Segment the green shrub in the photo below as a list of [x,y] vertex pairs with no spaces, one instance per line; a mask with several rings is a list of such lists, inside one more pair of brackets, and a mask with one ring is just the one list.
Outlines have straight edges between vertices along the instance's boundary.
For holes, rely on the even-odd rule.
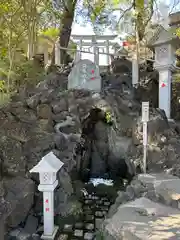
[[18,88],[22,85],[29,83],[33,85],[37,85],[36,84],[44,79],[45,73],[44,68],[41,67],[34,64],[33,60],[29,61],[27,61],[23,63],[17,65],[13,68],[15,74],[13,78],[13,86],[14,88]]

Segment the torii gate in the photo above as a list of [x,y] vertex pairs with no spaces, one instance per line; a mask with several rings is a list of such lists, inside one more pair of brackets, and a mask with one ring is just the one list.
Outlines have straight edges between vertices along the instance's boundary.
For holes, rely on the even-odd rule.
[[[99,48],[102,47],[106,48],[106,53],[103,53],[106,55],[107,59],[107,63],[109,66],[110,62],[110,54],[109,50],[110,46],[113,46],[114,44],[114,43],[110,41],[114,40],[117,36],[118,35],[72,35],[73,41],[77,43],[78,50],[75,58],[75,62],[78,62],[81,58],[82,52],[83,47],[87,47],[91,48],[92,46],[93,50],[94,57],[94,61],[98,66],[99,64]],[[89,53],[93,53],[91,52],[89,51]],[[103,54],[102,52],[101,54]]]

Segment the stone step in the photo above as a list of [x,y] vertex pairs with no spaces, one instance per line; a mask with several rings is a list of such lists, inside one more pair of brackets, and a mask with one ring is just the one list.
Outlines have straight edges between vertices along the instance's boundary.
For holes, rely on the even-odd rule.
[[73,224],[65,224],[62,229],[58,236],[57,240],[70,240],[68,239],[75,240],[75,239],[82,240],[90,240],[94,239],[96,235],[96,231],[100,228],[103,221],[108,211],[111,204],[110,200],[108,198],[104,197],[100,197],[95,195],[91,195],[89,194],[84,198],[83,205],[83,212],[82,219],[80,219],[80,221]]
[[180,180],[178,177],[170,175],[165,173],[160,173],[162,174],[142,174],[138,175],[138,179],[144,184],[145,184],[154,188],[155,190],[156,195],[158,196],[160,201],[165,204],[171,206],[178,208],[180,208]]
[[120,206],[115,214],[109,219],[105,221],[105,227],[103,233],[105,240],[110,239],[116,239],[129,240],[161,240],[176,239],[180,239],[180,234],[179,230],[180,222],[180,210],[154,202],[146,198],[142,197],[131,202],[129,202]]

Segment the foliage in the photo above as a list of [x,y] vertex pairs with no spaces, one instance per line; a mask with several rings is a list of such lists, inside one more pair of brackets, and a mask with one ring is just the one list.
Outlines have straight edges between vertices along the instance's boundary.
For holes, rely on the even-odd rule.
[[4,92],[5,88],[5,81],[4,80],[0,80],[0,92]]
[[48,28],[41,32],[40,34],[43,34],[41,35],[46,36],[53,39],[53,40],[57,39],[57,38],[59,34],[59,29],[54,27],[50,27],[52,28]]
[[154,8],[153,8],[155,1],[156,0],[149,0],[147,5],[146,6],[145,8],[144,4],[144,0],[136,0],[135,3],[136,15],[137,13],[135,20],[140,41],[141,40],[142,40],[144,36],[146,28],[148,24],[152,17]]
[[70,210],[70,214],[74,215],[76,217],[82,214],[83,213],[82,210],[82,206],[80,202],[76,201],[74,201],[71,206]]
[[[30,83],[32,85],[36,85],[39,81],[43,80],[44,76],[45,76],[45,72],[43,68],[39,66],[35,65],[33,60],[27,60],[23,62],[15,62],[11,71],[9,75],[8,69],[7,71],[5,70],[9,68],[8,67],[8,63],[7,65],[4,64],[3,68],[0,69],[0,74],[2,78],[0,82],[0,92],[2,87],[3,87],[3,92],[7,92],[7,90],[11,92],[13,92],[15,91],[22,85]],[[9,85],[8,87],[7,82],[8,74],[10,78],[9,81]],[[2,81],[2,85],[1,83]]]
[[28,61],[26,61],[22,63],[19,65],[19,64],[14,67],[13,87],[17,87],[16,88],[27,83],[29,83],[33,85],[35,85],[42,80],[45,76],[45,72],[43,68],[39,66],[35,65],[34,61],[32,60]]
[[102,230],[98,230],[96,233],[96,239],[99,240],[104,240],[105,238]]
[[55,29],[56,25],[60,18],[60,14],[53,10],[51,0],[41,1],[43,0],[26,0],[28,1],[20,0],[1,0],[0,7],[0,76],[5,82],[3,92],[9,92],[14,91],[14,89],[19,87],[20,84],[23,84],[27,81],[32,81],[36,82],[36,79],[39,78],[39,69],[35,69],[35,66],[32,66],[32,61],[27,61],[27,57],[30,59],[36,52],[38,45],[38,36],[40,32],[44,31],[44,34],[50,35],[53,39],[57,33],[58,29]]
[[180,36],[180,28],[177,28],[176,33],[179,38]]
[[[179,69],[180,67],[180,50],[179,48],[176,52],[176,65]],[[180,28],[177,28],[176,30],[176,34],[180,39]],[[177,80],[178,78],[178,82],[180,80],[180,76],[179,73],[176,77]]]

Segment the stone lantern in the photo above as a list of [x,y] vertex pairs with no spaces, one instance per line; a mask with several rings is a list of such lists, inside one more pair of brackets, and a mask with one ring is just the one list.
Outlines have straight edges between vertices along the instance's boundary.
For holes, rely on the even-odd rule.
[[149,45],[154,48],[155,48],[155,61],[154,65],[155,69],[157,69],[159,73],[159,108],[164,110],[168,119],[172,118],[171,117],[171,90],[172,74],[176,69],[175,65],[175,61],[176,57],[175,56],[176,49],[178,48],[179,43],[179,39],[172,32],[168,31],[163,28],[161,28],[161,29],[154,39],[151,40],[148,45]]
[[47,239],[54,240],[55,237],[58,230],[58,226],[54,226],[54,190],[57,186],[58,185],[58,181],[56,177],[57,172],[61,169],[64,163],[59,160],[53,153],[54,152],[50,152],[42,158],[42,159],[35,167],[30,170],[30,173],[39,173],[40,177],[40,185],[38,186],[38,190],[42,192],[43,192],[43,202],[44,222],[44,233],[41,238],[43,239]]

